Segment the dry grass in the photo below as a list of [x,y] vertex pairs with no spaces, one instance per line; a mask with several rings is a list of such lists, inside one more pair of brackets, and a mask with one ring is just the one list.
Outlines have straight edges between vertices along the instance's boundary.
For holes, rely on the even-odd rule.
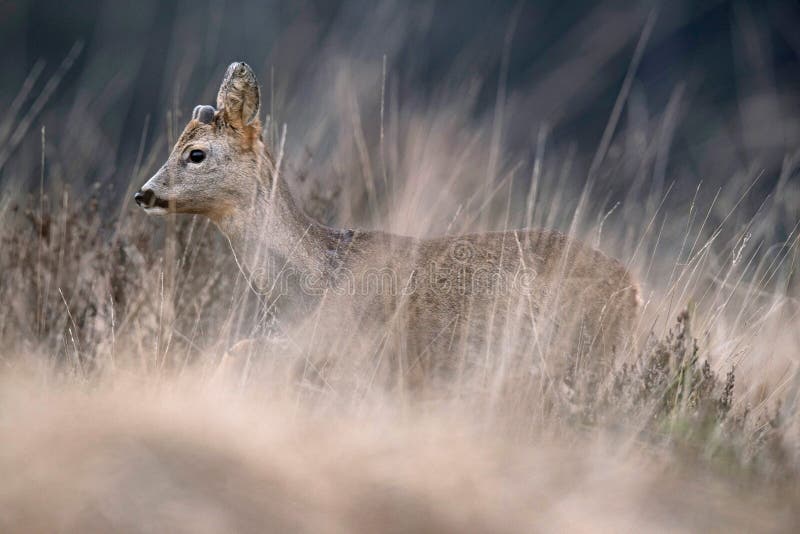
[[[696,336],[696,316],[684,310],[665,334],[650,333],[611,376],[598,376],[587,368],[571,367],[563,376],[535,377],[480,389],[467,381],[432,399],[418,400],[404,392],[326,388],[287,374],[219,365],[222,352],[235,340],[255,332],[268,334],[281,319],[248,320],[259,310],[233,268],[224,244],[202,220],[154,221],[132,213],[111,230],[104,223],[99,198],[77,204],[65,190],[56,200],[6,206],[4,213],[2,299],[3,397],[0,413],[3,530],[108,530],[259,531],[269,524],[272,531],[518,532],[522,530],[723,529],[783,530],[797,520],[795,409],[784,402],[788,390],[770,381],[768,369],[743,375],[723,353],[718,362]],[[253,355],[254,362],[279,356],[268,351]]]
[[33,380],[12,375],[4,377],[0,426],[4,443],[0,463],[4,483],[0,501],[0,525],[4,531],[73,531],[288,532],[517,532],[535,530],[612,532],[622,530],[788,530],[796,519],[792,498],[773,486],[733,484],[700,466],[676,461],[671,452],[640,445],[621,447],[618,439],[582,433],[517,441],[480,429],[461,409],[369,407],[367,413],[311,409],[286,400],[243,398],[193,375],[166,382],[121,375],[86,390],[70,380]]

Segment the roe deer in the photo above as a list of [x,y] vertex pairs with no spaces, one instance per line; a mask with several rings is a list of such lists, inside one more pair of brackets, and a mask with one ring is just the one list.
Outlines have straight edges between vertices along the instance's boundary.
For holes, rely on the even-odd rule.
[[377,361],[389,362],[389,376],[414,384],[464,368],[464,364],[488,365],[500,347],[508,353],[527,355],[529,366],[545,363],[542,354],[555,352],[569,364],[565,355],[605,364],[626,344],[638,314],[638,289],[629,272],[617,261],[556,231],[534,229],[421,239],[380,232],[331,228],[311,220],[294,202],[288,186],[264,142],[259,115],[261,90],[249,65],[239,62],[229,65],[217,96],[216,106],[198,106],[163,167],[135,194],[135,201],[149,214],[184,213],[203,215],[211,219],[229,240],[236,262],[255,290],[273,290],[290,270],[305,293],[314,295],[320,307],[307,321],[303,339],[318,339],[317,351],[336,351],[347,354],[357,345]]

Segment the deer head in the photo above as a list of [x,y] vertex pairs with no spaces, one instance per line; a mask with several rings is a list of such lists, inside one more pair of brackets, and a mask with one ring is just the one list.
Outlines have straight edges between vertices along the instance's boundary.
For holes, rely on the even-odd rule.
[[246,203],[252,203],[258,181],[271,180],[271,158],[263,144],[259,117],[260,91],[255,75],[250,67],[242,62],[235,62],[228,67],[217,95],[217,109],[208,105],[195,107],[192,117],[174,147],[165,164],[141,188],[134,196],[136,202],[149,214],[186,213],[205,215],[216,221]]

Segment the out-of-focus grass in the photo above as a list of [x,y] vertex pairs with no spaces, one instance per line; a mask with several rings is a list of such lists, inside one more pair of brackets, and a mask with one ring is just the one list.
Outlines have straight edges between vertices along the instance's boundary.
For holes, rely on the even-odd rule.
[[583,530],[594,531],[791,530],[796,520],[795,495],[776,484],[718,476],[694,455],[684,458],[667,447],[633,443],[601,432],[575,429],[566,423],[523,441],[484,427],[458,403],[436,407],[387,403],[345,410],[328,405],[300,406],[293,399],[262,390],[247,395],[233,394],[230,385],[188,373],[179,378],[120,371],[88,386],[72,379],[4,373],[0,390],[0,472],[4,481],[0,497],[0,525],[4,531],[118,531],[165,530],[181,532],[501,532]]

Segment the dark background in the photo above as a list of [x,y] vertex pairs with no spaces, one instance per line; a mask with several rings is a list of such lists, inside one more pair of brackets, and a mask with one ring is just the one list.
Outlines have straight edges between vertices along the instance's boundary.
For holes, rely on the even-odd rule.
[[776,181],[784,157],[800,148],[800,2],[653,1],[418,1],[400,2],[299,0],[288,2],[247,0],[209,1],[38,1],[0,0],[0,108],[8,110],[29,74],[43,64],[43,69],[20,106],[12,127],[16,130],[72,47],[82,46],[73,64],[41,109],[30,114],[30,125],[15,142],[6,135],[0,180],[38,184],[41,126],[47,126],[47,155],[53,162],[46,179],[59,179],[77,186],[98,182],[128,185],[138,158],[141,166],[152,166],[139,152],[166,156],[170,140],[196,103],[212,103],[224,67],[232,60],[245,60],[255,68],[264,86],[266,112],[274,111],[277,123],[288,123],[290,146],[304,147],[306,131],[328,112],[326,96],[341,59],[345,57],[362,86],[366,119],[373,134],[384,54],[387,58],[387,92],[398,106],[434,107],[461,93],[475,94],[469,112],[477,122],[495,113],[499,88],[505,98],[503,147],[511,153],[530,153],[542,122],[550,125],[552,147],[576,146],[581,163],[574,172],[581,180],[598,145],[648,15],[657,11],[655,26],[641,62],[622,121],[637,119],[644,125],[662,115],[677,88],[682,88],[680,122],[672,147],[674,165],[690,170],[685,189],[698,177],[722,185],[727,177],[756,164],[770,175],[758,185],[766,196]]

